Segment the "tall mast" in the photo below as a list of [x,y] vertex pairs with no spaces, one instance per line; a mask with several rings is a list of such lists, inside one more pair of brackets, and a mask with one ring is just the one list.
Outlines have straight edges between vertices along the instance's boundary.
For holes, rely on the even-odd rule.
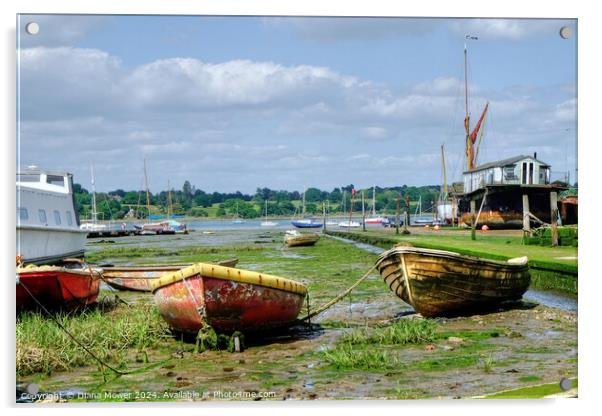
[[443,176],[443,188],[441,193],[442,195],[442,200],[447,200],[448,193],[447,190],[446,173],[446,169],[444,151],[444,144],[442,144],[441,147],[442,168]]
[[148,184],[147,168],[146,163],[146,157],[144,160],[144,171],[145,179],[146,197],[147,205],[148,217],[147,217],[150,221],[150,198]]
[[470,140],[470,123],[469,116],[468,93],[468,87],[467,64],[467,40],[478,40],[478,37],[469,35],[465,35],[464,52],[464,66],[465,88],[465,129],[466,133],[465,138],[466,145],[467,165],[468,170],[473,170],[472,161],[472,144]]
[[305,216],[306,211],[305,208],[305,192],[307,188],[305,188],[305,189],[302,196],[302,216]]
[[[468,35],[466,35],[464,46],[464,65],[465,87],[465,123],[466,137],[465,135],[467,149],[468,151],[469,141],[469,121],[468,98],[468,92],[467,69],[467,44],[466,40],[468,39]],[[471,167],[470,160],[468,156],[467,158],[468,169],[472,168]]]
[[168,219],[171,219],[172,215],[172,206],[171,191],[169,179],[168,179],[167,183],[168,191],[168,208],[167,213]]
[[372,206],[372,216],[376,216],[375,205],[375,186],[373,186]]
[[92,217],[93,223],[97,223],[97,216],[98,216],[96,203],[95,188],[95,182],[94,167],[93,162],[90,167],[91,171],[91,175],[92,195],[92,211],[91,215]]

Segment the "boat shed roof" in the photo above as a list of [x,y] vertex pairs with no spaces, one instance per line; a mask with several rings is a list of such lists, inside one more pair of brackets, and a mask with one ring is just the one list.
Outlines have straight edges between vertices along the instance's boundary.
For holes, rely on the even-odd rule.
[[520,156],[515,156],[507,159],[491,162],[480,165],[476,167],[470,171],[466,171],[463,173],[468,173],[487,169],[497,167],[502,167],[510,165],[525,159],[531,159],[537,162],[546,167],[551,166],[542,161],[536,159],[532,156],[526,155],[518,155]]

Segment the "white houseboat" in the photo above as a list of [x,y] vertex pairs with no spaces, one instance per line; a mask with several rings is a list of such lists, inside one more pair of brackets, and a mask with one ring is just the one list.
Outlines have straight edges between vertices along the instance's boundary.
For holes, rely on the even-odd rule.
[[22,263],[27,264],[55,263],[66,257],[83,257],[87,230],[81,230],[74,200],[72,174],[64,172],[48,171],[32,166],[16,174],[16,190],[17,194],[16,203],[16,253]]
[[522,155],[481,165],[463,173],[463,193],[459,195],[459,209],[462,214],[460,219],[467,225],[471,224],[470,200],[475,201],[475,209],[478,215],[477,226],[487,225],[491,228],[523,228],[523,195],[527,195],[529,202],[529,212],[542,221],[547,223],[551,221],[550,198],[550,192],[558,192],[567,188],[550,182],[550,165],[538,159],[536,153],[532,156]]

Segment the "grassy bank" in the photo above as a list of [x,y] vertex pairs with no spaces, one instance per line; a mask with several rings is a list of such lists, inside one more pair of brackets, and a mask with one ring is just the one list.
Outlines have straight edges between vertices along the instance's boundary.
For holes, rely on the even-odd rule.
[[153,305],[140,303],[128,306],[104,298],[96,307],[81,313],[61,314],[50,317],[31,312],[18,315],[16,325],[16,374],[20,376],[36,373],[50,374],[56,371],[66,371],[86,365],[97,365],[96,361],[68,336],[66,332],[56,323],[55,319],[71,333],[82,344],[102,360],[115,367],[123,369],[140,358],[137,354],[143,357],[142,361],[146,360],[151,349],[156,349],[165,338],[170,336],[167,326]]
[[573,294],[578,292],[577,276],[578,272],[577,255],[577,247],[547,247],[522,245],[522,237],[490,235],[480,235],[476,241],[471,240],[469,233],[435,234],[437,233],[400,235],[376,231],[358,232],[329,231],[328,234],[349,239],[387,249],[401,242],[407,242],[417,247],[453,251],[463,255],[476,256],[496,260],[506,260],[516,257],[527,256],[531,267],[532,287],[536,288],[560,291]]

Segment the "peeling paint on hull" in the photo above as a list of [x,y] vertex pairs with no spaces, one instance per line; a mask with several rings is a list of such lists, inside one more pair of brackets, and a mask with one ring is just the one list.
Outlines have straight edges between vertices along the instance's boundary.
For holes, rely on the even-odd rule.
[[236,330],[245,331],[257,331],[287,326],[295,320],[301,309],[304,299],[302,295],[268,287],[196,275],[192,277],[161,287],[154,292],[155,301],[160,313],[173,329],[184,332],[196,334],[203,324],[201,313],[205,315],[206,322],[216,330],[227,332]]

